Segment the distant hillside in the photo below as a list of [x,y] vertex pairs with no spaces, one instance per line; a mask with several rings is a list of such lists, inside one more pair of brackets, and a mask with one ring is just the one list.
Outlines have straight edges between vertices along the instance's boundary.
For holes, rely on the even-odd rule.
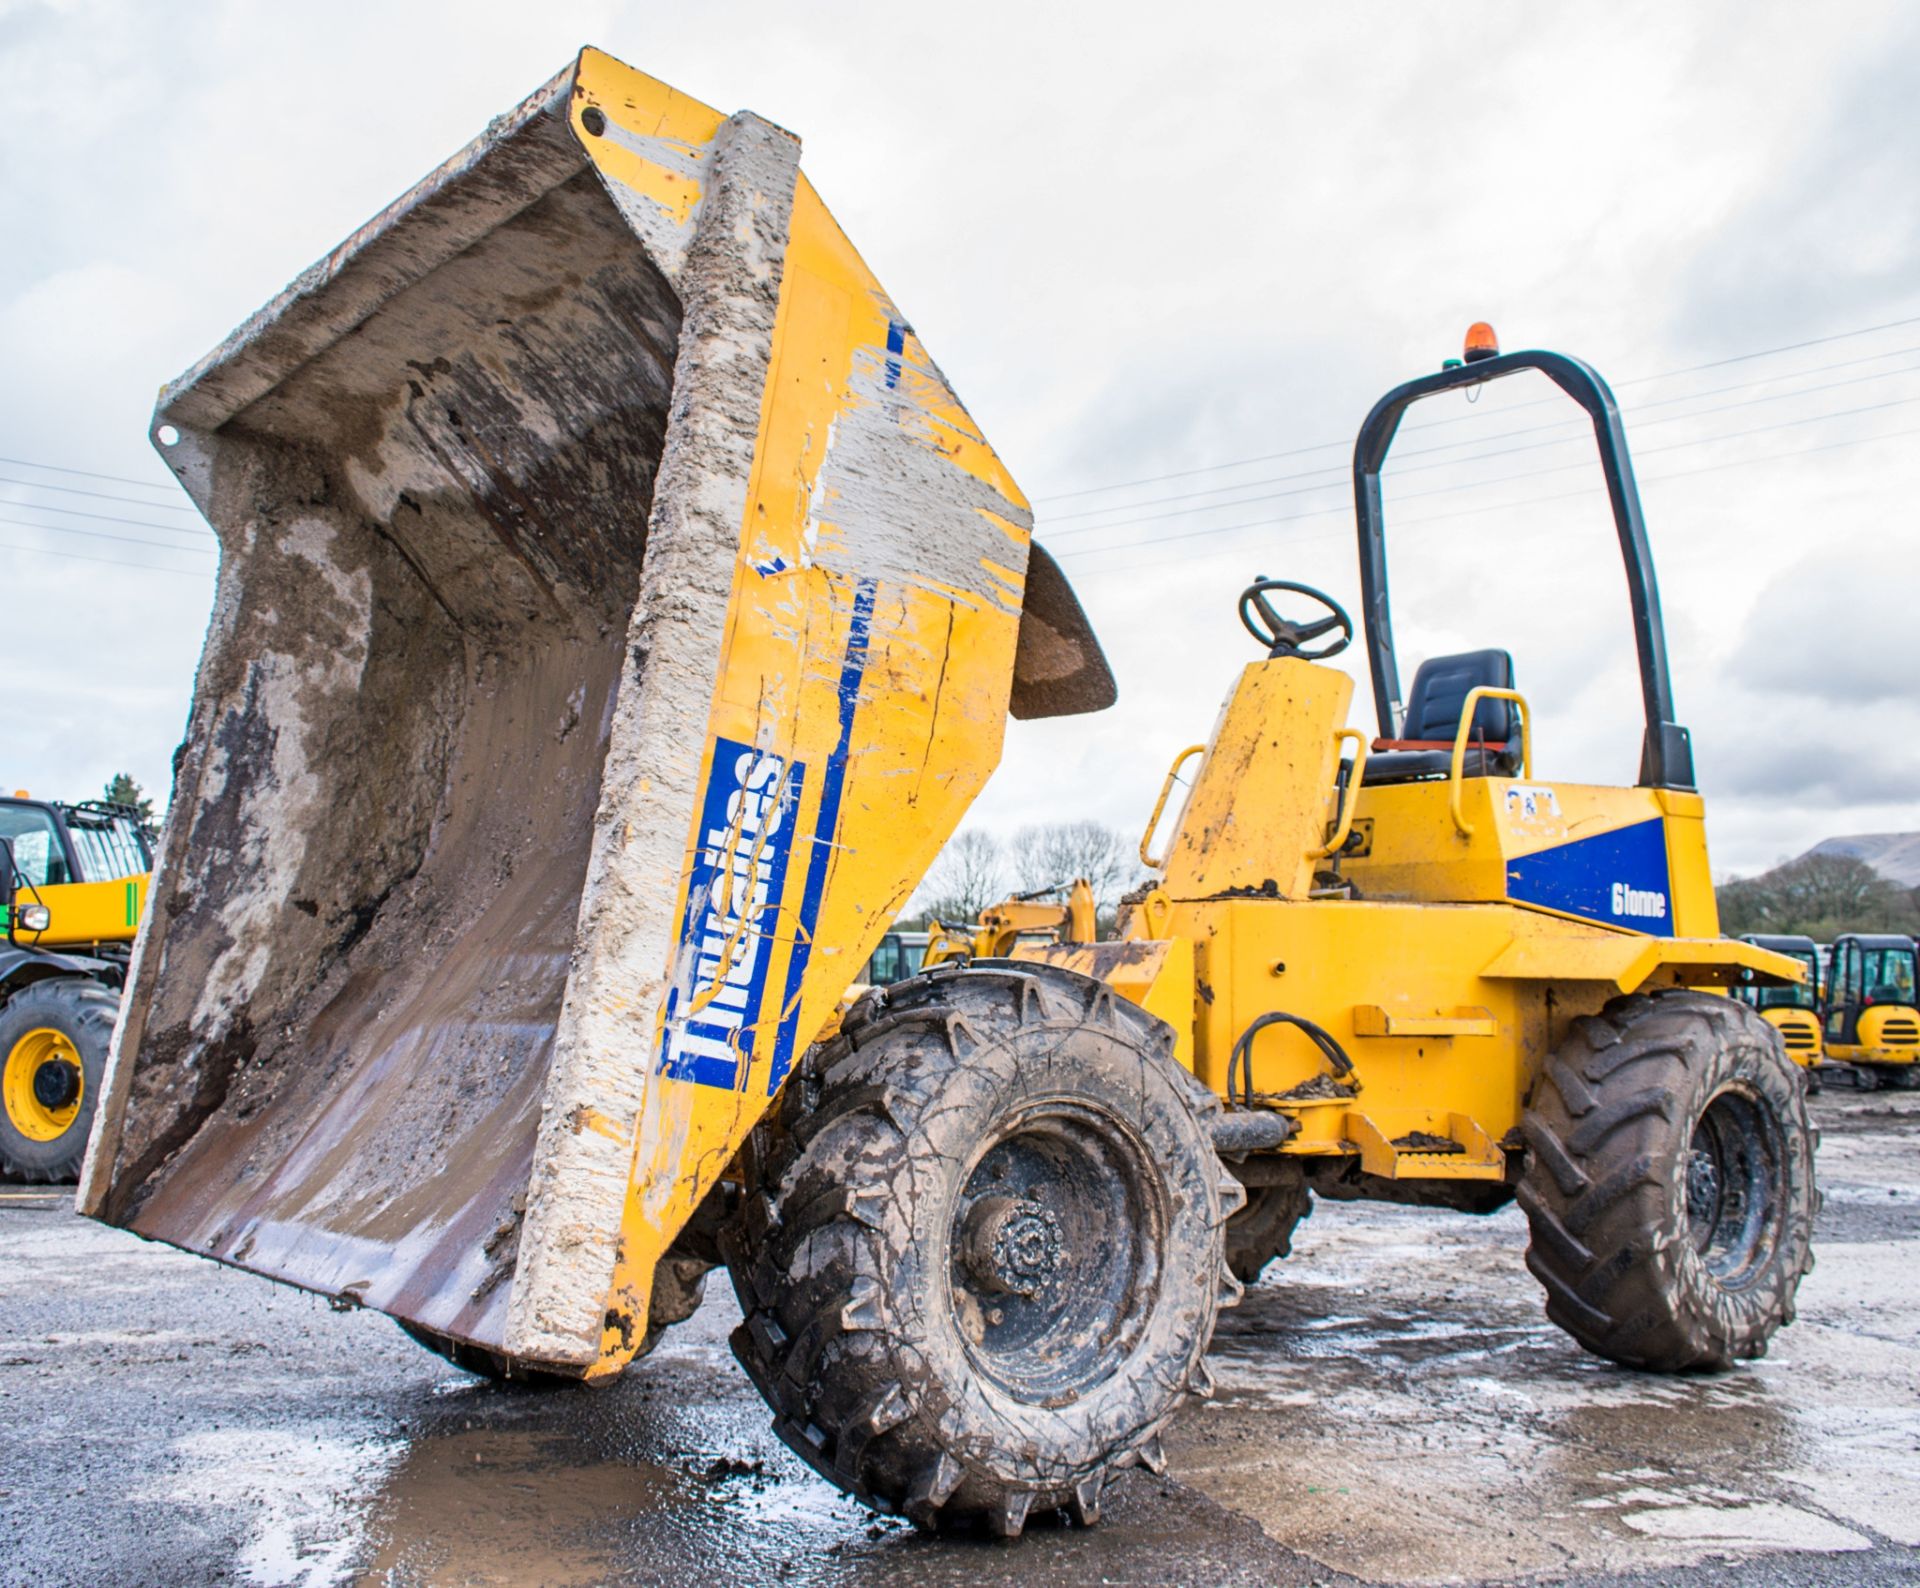
[[1845,836],[1829,838],[1814,846],[1809,855],[1840,855],[1856,858],[1868,864],[1883,876],[1906,887],[1920,887],[1920,832]]

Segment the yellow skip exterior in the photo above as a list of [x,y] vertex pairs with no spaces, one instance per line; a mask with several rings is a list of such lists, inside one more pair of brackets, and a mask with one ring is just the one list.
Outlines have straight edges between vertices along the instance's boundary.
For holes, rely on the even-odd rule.
[[[744,1141],[797,1056],[833,1015],[843,992],[1000,758],[1031,527],[1027,501],[803,174],[794,194],[773,342],[701,783],[715,787],[716,759],[755,753],[744,773],[791,797],[775,927],[762,946],[736,927],[660,1011],[663,1029],[712,1013],[722,984],[750,951],[766,952],[759,1000],[738,1027],[732,1085],[706,1084],[705,1059],[655,1075],[643,1109],[600,1356],[588,1376],[614,1373],[639,1349],[655,1264]],[[571,117],[603,177],[660,205],[666,220],[687,221],[701,195],[694,169],[724,119],[716,112],[593,50],[583,54]],[[973,545],[913,568],[876,553],[867,504],[848,500],[849,477],[832,472],[834,452],[880,426],[909,441],[928,475],[949,475],[972,506]],[[764,876],[772,843],[735,829],[728,861],[736,875]],[[675,918],[684,915],[708,833],[702,810],[691,828]]]

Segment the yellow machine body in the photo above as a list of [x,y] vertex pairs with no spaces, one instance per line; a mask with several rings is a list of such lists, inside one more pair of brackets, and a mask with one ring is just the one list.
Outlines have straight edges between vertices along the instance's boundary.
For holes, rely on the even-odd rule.
[[[14,874],[0,879],[0,928],[17,948],[54,952],[126,947],[135,940],[145,906],[150,870],[148,847],[131,808],[90,801],[78,804],[37,800],[20,793],[0,800],[0,836],[6,836],[13,850]],[[30,923],[44,909],[47,926],[36,931]]]
[[1804,978],[1799,984],[1785,987],[1746,983],[1736,987],[1733,995],[1757,1010],[1765,1021],[1780,1033],[1783,1050],[1789,1058],[1809,1072],[1821,1066],[1824,1052],[1823,993],[1818,947],[1812,939],[1799,935],[1749,935],[1741,940],[1790,956],[1802,965]]
[[1112,680],[1064,579],[1034,545],[1024,496],[799,167],[796,139],[752,114],[728,116],[591,49],[350,239],[161,396],[155,442],[222,538],[222,570],[148,933],[141,941],[80,1198],[83,1211],[521,1362],[601,1377],[641,1349],[655,1266],[740,1147],[998,761],[1006,719],[1104,706]]
[[1761,1009],[1762,1018],[1779,1031],[1787,1056],[1806,1069],[1820,1068],[1824,1061],[1823,1034],[1818,1012],[1809,1009],[1776,1007]]
[[[1019,955],[1091,971],[1175,1023],[1180,1056],[1214,1092],[1282,1112],[1298,1122],[1285,1153],[1352,1158],[1359,1173],[1383,1180],[1506,1180],[1521,1144],[1517,1131],[1535,1073],[1573,1019],[1622,994],[1664,986],[1727,987],[1747,976],[1790,983],[1803,973],[1794,959],[1720,937],[1698,794],[1601,787],[1522,777],[1463,777],[1457,754],[1449,778],[1369,788],[1359,747],[1347,797],[1335,788],[1342,748],[1360,737],[1345,721],[1353,684],[1344,672],[1291,657],[1249,664],[1227,702],[1163,850],[1159,885],[1122,920],[1123,945],[1027,950]],[[1315,1023],[1351,1055],[1352,1076],[1333,1076],[1323,1052],[1296,1027],[1274,1023],[1252,1036],[1242,1069],[1230,1076],[1236,1042],[1260,1017],[1279,1008]]]
[[1048,903],[1029,897],[1014,896],[988,907],[971,930],[934,922],[922,964],[925,969],[960,958],[1006,958],[1022,945],[1043,938],[1052,943],[1091,943],[1095,940],[1097,906],[1091,885],[1084,877],[1072,883],[1065,903]]
[[38,899],[49,911],[50,925],[45,931],[35,932],[15,923],[15,940],[23,946],[53,950],[76,950],[108,944],[126,944],[134,941],[143,912],[150,879],[146,874],[110,880],[81,882],[44,886],[35,890]]
[[1826,1057],[1834,1062],[1894,1066],[1908,1066],[1920,1062],[1920,1010],[1905,1005],[1888,1004],[1872,1006],[1860,1014],[1853,1040],[1828,1039],[1825,1049]]

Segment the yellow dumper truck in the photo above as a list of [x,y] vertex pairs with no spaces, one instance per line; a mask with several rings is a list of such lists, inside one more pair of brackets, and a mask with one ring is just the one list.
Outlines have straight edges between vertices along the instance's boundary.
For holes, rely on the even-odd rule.
[[[1115,1469],[1161,1462],[1160,1430],[1206,1378],[1215,1311],[1237,1299],[1227,1226],[1253,1193],[1276,1200],[1236,1241],[1244,1268],[1305,1193],[1487,1208],[1521,1197],[1551,1314],[1594,1351],[1652,1370],[1712,1369],[1765,1350],[1808,1263],[1812,1154],[1802,1091],[1771,1027],[1720,990],[1747,973],[1791,981],[1794,962],[1717,936],[1700,798],[1670,697],[1650,558],[1612,398],[1586,366],[1545,353],[1486,360],[1396,389],[1361,432],[1362,603],[1382,744],[1346,722],[1352,680],[1320,663],[1355,632],[1331,598],[1265,581],[1241,599],[1260,652],[1235,684],[1121,942],[1033,944],[841,999],[998,760],[1005,722],[1108,707],[1113,678],[1012,477],[798,167],[798,142],[753,114],[724,115],[592,50],[324,259],[160,397],[154,439],[222,539],[220,582],[156,884],[79,1197],[83,1212],[394,1318],[435,1347],[487,1371],[609,1378],[694,1304],[705,1270],[725,1260],[745,1314],[733,1344],[790,1446],[833,1483],[881,1510],[1014,1535],[1040,1509],[1092,1520]],[[1378,468],[1408,403],[1524,371],[1546,375],[1591,414],[1626,554],[1649,726],[1635,787],[1576,786],[1533,764],[1531,713],[1496,651],[1429,660],[1400,693],[1384,579]]]

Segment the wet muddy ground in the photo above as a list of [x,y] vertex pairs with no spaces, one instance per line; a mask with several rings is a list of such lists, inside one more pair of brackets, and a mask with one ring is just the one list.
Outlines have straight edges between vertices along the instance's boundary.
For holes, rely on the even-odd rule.
[[1817,1100],[1826,1206],[1799,1320],[1764,1361],[1716,1379],[1664,1380],[1625,1373],[1584,1355],[1546,1323],[1524,1262],[1522,1219],[1324,1203],[1240,1309],[1224,1317],[1213,1360],[1220,1396],[1186,1414],[1170,1442],[1168,1477],[1127,1476],[1096,1531],[1040,1525],[1018,1544],[926,1540],[833,1494],[784,1451],[723,1343],[735,1312],[719,1275],[700,1314],[613,1389],[542,1392],[485,1386],[418,1349],[378,1314],[333,1314],[325,1303],[74,1218],[65,1196],[0,1185],[0,1584],[658,1584],[1321,1583],[1920,1584],[1920,1098],[1833,1090]]

